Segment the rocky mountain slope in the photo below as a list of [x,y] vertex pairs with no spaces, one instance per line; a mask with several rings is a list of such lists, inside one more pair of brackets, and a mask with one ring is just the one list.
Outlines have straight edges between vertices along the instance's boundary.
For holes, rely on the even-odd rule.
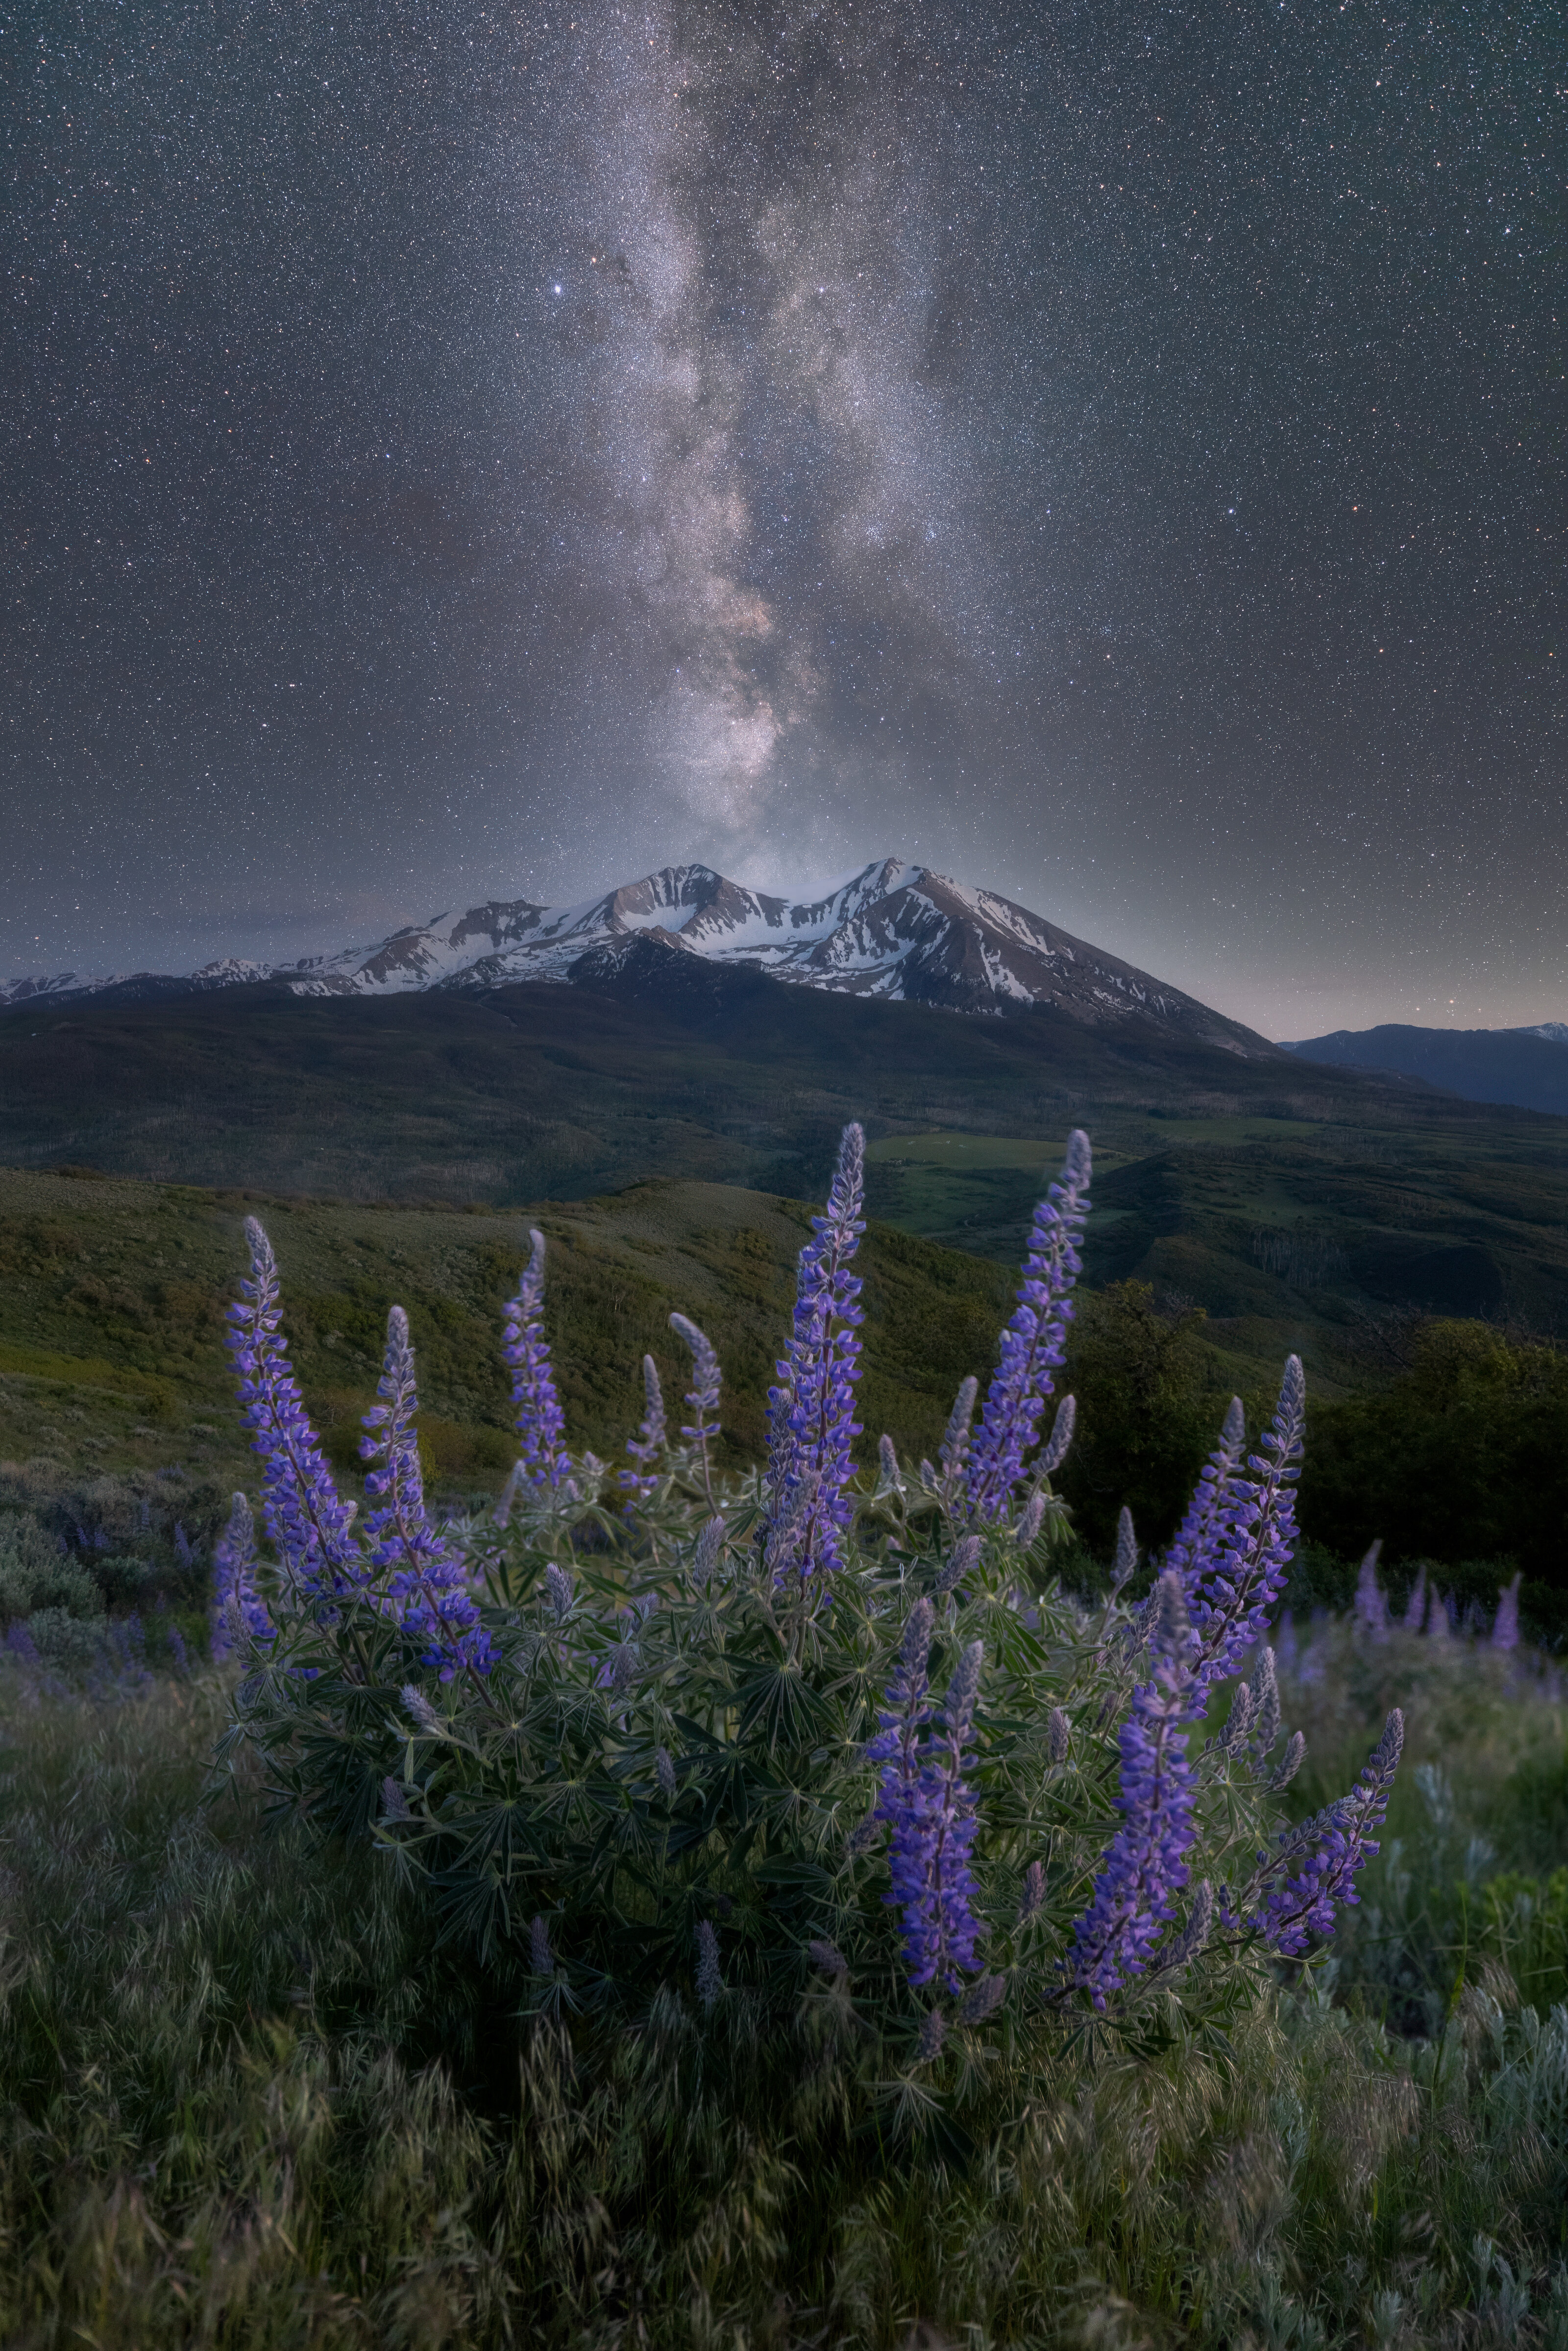
[[188,975],[32,977],[0,987],[0,1007],[94,993],[131,1000],[270,980],[299,995],[372,998],[425,989],[487,989],[520,980],[601,983],[632,956],[651,973],[665,955],[760,970],[788,983],[859,997],[918,1003],[973,1014],[999,1014],[1048,1007],[1092,1027],[1138,1015],[1248,1058],[1275,1054],[1269,1042],[1175,988],[1001,896],[890,857],[812,893],[789,898],[754,891],[701,864],[676,865],[578,904],[555,909],[523,901],[497,901],[402,930],[375,944],[273,967],[228,957]]

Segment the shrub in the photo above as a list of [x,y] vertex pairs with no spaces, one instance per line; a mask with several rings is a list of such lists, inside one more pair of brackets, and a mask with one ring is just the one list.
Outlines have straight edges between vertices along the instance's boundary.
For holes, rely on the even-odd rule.
[[74,1617],[88,1617],[102,1612],[103,1596],[97,1580],[80,1560],[63,1553],[58,1544],[31,1517],[16,1517],[0,1523],[0,1624],[30,1615],[37,1609],[49,1608]]
[[276,1265],[260,1226],[233,1337],[274,1557],[256,1558],[243,1502],[224,1547],[221,1644],[246,1651],[236,1733],[264,1756],[276,1804],[332,1835],[372,1835],[399,1870],[431,1889],[444,1926],[536,2016],[571,2024],[586,2063],[613,2068],[627,2030],[687,2048],[695,2071],[758,2115],[795,2067],[801,2000],[829,2044],[857,2045],[852,2110],[897,2131],[992,2128],[1039,2064],[1092,2016],[1124,2042],[1212,2026],[1253,1999],[1270,1952],[1299,1953],[1353,1894],[1398,1760],[1397,1712],[1353,1793],[1280,1838],[1272,1802],[1301,1759],[1284,1735],[1269,1655],[1219,1708],[1289,1572],[1304,1401],[1292,1357],[1273,1425],[1249,1458],[1238,1403],[1148,1599],[1123,1603],[1138,1552],[1125,1516],[1112,1600],[1088,1613],[1050,1574],[1063,1513],[1049,1485],[1072,1427],[1069,1411],[1041,1450],[1041,1421],[1062,1359],[1090,1179],[1083,1136],[1037,1213],[1024,1279],[983,1406],[966,1381],[936,1465],[904,1466],[885,1440],[875,1481],[853,1472],[862,1143],[849,1128],[829,1204],[802,1254],[793,1327],[772,1394],[767,1467],[739,1481],[714,1470],[720,1368],[701,1331],[676,1316],[694,1364],[685,1420],[673,1437],[651,1363],[646,1419],[621,1473],[570,1453],[542,1322],[544,1239],[535,1243],[506,1328],[523,1449],[498,1520],[434,1527],[423,1501],[407,1319],[392,1310],[381,1394],[363,1443],[371,1507],[361,1527],[339,1495],[287,1363]]

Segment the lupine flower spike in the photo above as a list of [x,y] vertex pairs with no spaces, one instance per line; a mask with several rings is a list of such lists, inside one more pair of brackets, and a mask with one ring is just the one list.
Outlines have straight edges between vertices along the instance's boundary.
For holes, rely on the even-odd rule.
[[364,1560],[350,1532],[354,1510],[339,1495],[329,1465],[307,1417],[298,1384],[288,1364],[287,1343],[278,1336],[281,1311],[277,1267],[267,1234],[256,1218],[246,1219],[253,1276],[241,1284],[244,1301],[230,1307],[227,1343],[235,1359],[242,1416],[263,1463],[262,1499],[267,1529],[287,1573],[308,1596],[326,1601],[352,1593],[364,1581]]
[[1046,1398],[1052,1392],[1054,1373],[1064,1360],[1066,1329],[1072,1316],[1071,1292],[1081,1269],[1079,1247],[1090,1203],[1091,1154],[1087,1135],[1076,1129],[1071,1138],[1061,1177],[1036,1209],[1017,1308],[1002,1337],[999,1362],[988,1387],[979,1426],[969,1450],[966,1495],[971,1515],[995,1522],[1009,1515],[1012,1497],[1036,1438]]
[[1195,1699],[1194,1644],[1179,1573],[1170,1569],[1160,1579],[1151,1622],[1152,1677],[1134,1691],[1120,1736],[1121,1778],[1117,1804],[1124,1821],[1106,1853],[1090,1907],[1076,1924],[1071,1966],[1072,1980],[1088,1990],[1096,2008],[1104,2009],[1108,1996],[1145,1969],[1187,1880],[1186,1855],[1195,1834],[1186,1729]]
[[844,1493],[852,1471],[851,1446],[860,1426],[853,1418],[853,1385],[860,1374],[861,1280],[850,1270],[862,1230],[864,1140],[860,1125],[846,1125],[825,1215],[812,1218],[813,1237],[800,1253],[792,1332],[769,1397],[768,1509],[771,1527],[793,1526],[792,1541],[772,1567],[776,1584],[790,1574],[824,1587],[841,1563],[842,1541],[854,1512]]
[[385,1605],[420,1651],[421,1662],[449,1681],[459,1667],[486,1673],[493,1662],[492,1646],[465,1581],[462,1561],[430,1524],[424,1502],[414,1423],[417,1405],[413,1352],[405,1311],[395,1304],[389,1312],[387,1343],[377,1403],[363,1417],[367,1434],[361,1443],[361,1458],[377,1465],[366,1474],[366,1491],[378,1504],[365,1521],[364,1535],[371,1546],[370,1563],[382,1583]]
[[720,1435],[719,1407],[721,1374],[717,1353],[700,1328],[684,1314],[672,1313],[669,1323],[694,1354],[693,1384],[685,1396],[692,1419],[682,1426],[682,1435],[695,1451],[704,1494],[711,1502],[713,1496],[710,1443]]
[[231,1656],[239,1637],[265,1645],[276,1639],[276,1627],[255,1583],[256,1548],[254,1522],[246,1495],[235,1493],[230,1518],[214,1549],[211,1654],[215,1663]]
[[1204,1468],[1182,1525],[1166,1555],[1166,1566],[1181,1573],[1189,1611],[1195,1606],[1201,1583],[1212,1566],[1218,1544],[1235,1508],[1241,1482],[1239,1467],[1245,1447],[1245,1416],[1240,1398],[1235,1397],[1228,1409],[1218,1447]]
[[637,1470],[622,1470],[619,1480],[622,1489],[643,1498],[653,1491],[659,1480],[654,1466],[663,1455],[665,1443],[665,1414],[657,1368],[652,1354],[645,1354],[643,1360],[645,1409],[637,1437],[628,1440],[626,1450],[640,1466]]
[[1288,1956],[1299,1955],[1312,1934],[1333,1932],[1337,1904],[1357,1904],[1356,1874],[1379,1847],[1370,1833],[1383,1821],[1403,1746],[1404,1715],[1395,1708],[1352,1793],[1331,1805],[1288,1837],[1275,1865],[1276,1876],[1249,1917],[1270,1947]]
[[1519,1604],[1521,1575],[1517,1573],[1509,1585],[1500,1588],[1500,1601],[1490,1637],[1491,1646],[1502,1650],[1511,1650],[1518,1646],[1520,1636]]
[[564,1440],[564,1418],[556,1387],[549,1348],[543,1331],[545,1238],[535,1228],[529,1234],[531,1252],[517,1294],[505,1309],[502,1354],[511,1367],[517,1426],[522,1440],[522,1468],[529,1483],[538,1489],[574,1493]]
[[917,1988],[939,1979],[953,1992],[960,1988],[958,1970],[973,1970],[979,1925],[973,1906],[977,1891],[969,1862],[977,1826],[972,1792],[964,1780],[983,1662],[983,1645],[977,1641],[965,1649],[948,1684],[941,1734],[916,1747],[919,1728],[925,1719],[926,1660],[932,1619],[928,1601],[913,1609],[881,1734],[866,1750],[870,1760],[887,1760],[877,1813],[889,1823],[892,1893],[885,1898],[902,1912],[908,1980]]
[[978,1380],[970,1374],[960,1384],[938,1452],[945,1489],[955,1489],[962,1477],[968,1456],[973,1418],[978,1393]]
[[1382,1547],[1381,1538],[1371,1544],[1361,1562],[1354,1607],[1354,1620],[1358,1629],[1366,1637],[1378,1642],[1385,1639],[1388,1628],[1388,1614],[1386,1601],[1377,1573],[1377,1567]]
[[1261,1438],[1262,1454],[1248,1459],[1252,1477],[1237,1477],[1207,1569],[1188,1604],[1198,1642],[1195,1662],[1199,1685],[1206,1687],[1232,1673],[1239,1655],[1260,1637],[1286,1583],[1295,1546],[1294,1485],[1299,1478],[1305,1421],[1305,1382],[1300,1358],[1290,1355],[1273,1422]]
[[695,1986],[698,2001],[705,2013],[710,2012],[721,1995],[723,1985],[716,1933],[711,1923],[706,1919],[699,1922],[696,1930],[697,1957],[695,1973]]
[[1138,1548],[1133,1519],[1129,1509],[1124,1505],[1119,1515],[1111,1580],[1111,1594],[1115,1597],[1130,1579],[1137,1566]]
[[1075,1428],[1076,1412],[1075,1398],[1069,1394],[1059,1405],[1046,1447],[1038,1464],[1036,1476],[1048,1479],[1059,1468],[1071,1447]]

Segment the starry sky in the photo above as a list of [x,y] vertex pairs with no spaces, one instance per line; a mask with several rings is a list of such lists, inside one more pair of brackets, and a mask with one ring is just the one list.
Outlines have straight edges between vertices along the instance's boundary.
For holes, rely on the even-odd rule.
[[932,6],[920,0],[673,0],[654,7],[84,0],[21,13],[7,124],[4,655],[0,674],[0,972],[184,967],[225,951],[280,960],[497,896],[563,902],[693,857],[763,886],[801,886],[893,852],[995,888],[1276,1037],[1397,1019],[1465,1027],[1568,1017],[1568,694],[1564,687],[1568,85],[1557,10],[1530,0],[1384,13],[1357,0]]

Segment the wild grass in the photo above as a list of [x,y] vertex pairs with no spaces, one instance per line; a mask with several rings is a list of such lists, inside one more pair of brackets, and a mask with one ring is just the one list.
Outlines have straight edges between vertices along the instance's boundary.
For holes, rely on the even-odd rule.
[[1392,1892],[1405,1873],[1439,1884],[1457,1839],[1534,1868],[1557,1848],[1542,1782],[1563,1774],[1562,1711],[1549,1679],[1455,1643],[1440,1656],[1396,1641],[1362,1675],[1348,1632],[1329,1626],[1306,1646],[1286,1705],[1334,1788],[1390,1690],[1407,1707],[1417,1761],[1448,1764],[1451,1817],[1416,1786],[1339,1943],[1337,1985],[1282,1984],[1208,2040],[1130,2053],[1087,2032],[1042,2070],[1008,2134],[973,2147],[843,2137],[856,2032],[837,1993],[805,2000],[786,2050],[757,2053],[769,2095],[740,2114],[706,2101],[687,2029],[654,2011],[612,2078],[585,2085],[559,2029],[483,2008],[433,1938],[430,1917],[372,1853],[308,1847],[297,1827],[264,1831],[256,1786],[212,1767],[229,1694],[219,1674],[164,1678],[119,1701],[38,1696],[10,1668],[4,1686],[5,1935],[0,1970],[0,2337],[10,2346],[352,2346],[901,2344],[920,2323],[956,2344],[1568,2346],[1563,2232],[1568,2181],[1568,2016],[1521,2004],[1503,1951],[1446,1979],[1439,2010],[1385,2020]]

